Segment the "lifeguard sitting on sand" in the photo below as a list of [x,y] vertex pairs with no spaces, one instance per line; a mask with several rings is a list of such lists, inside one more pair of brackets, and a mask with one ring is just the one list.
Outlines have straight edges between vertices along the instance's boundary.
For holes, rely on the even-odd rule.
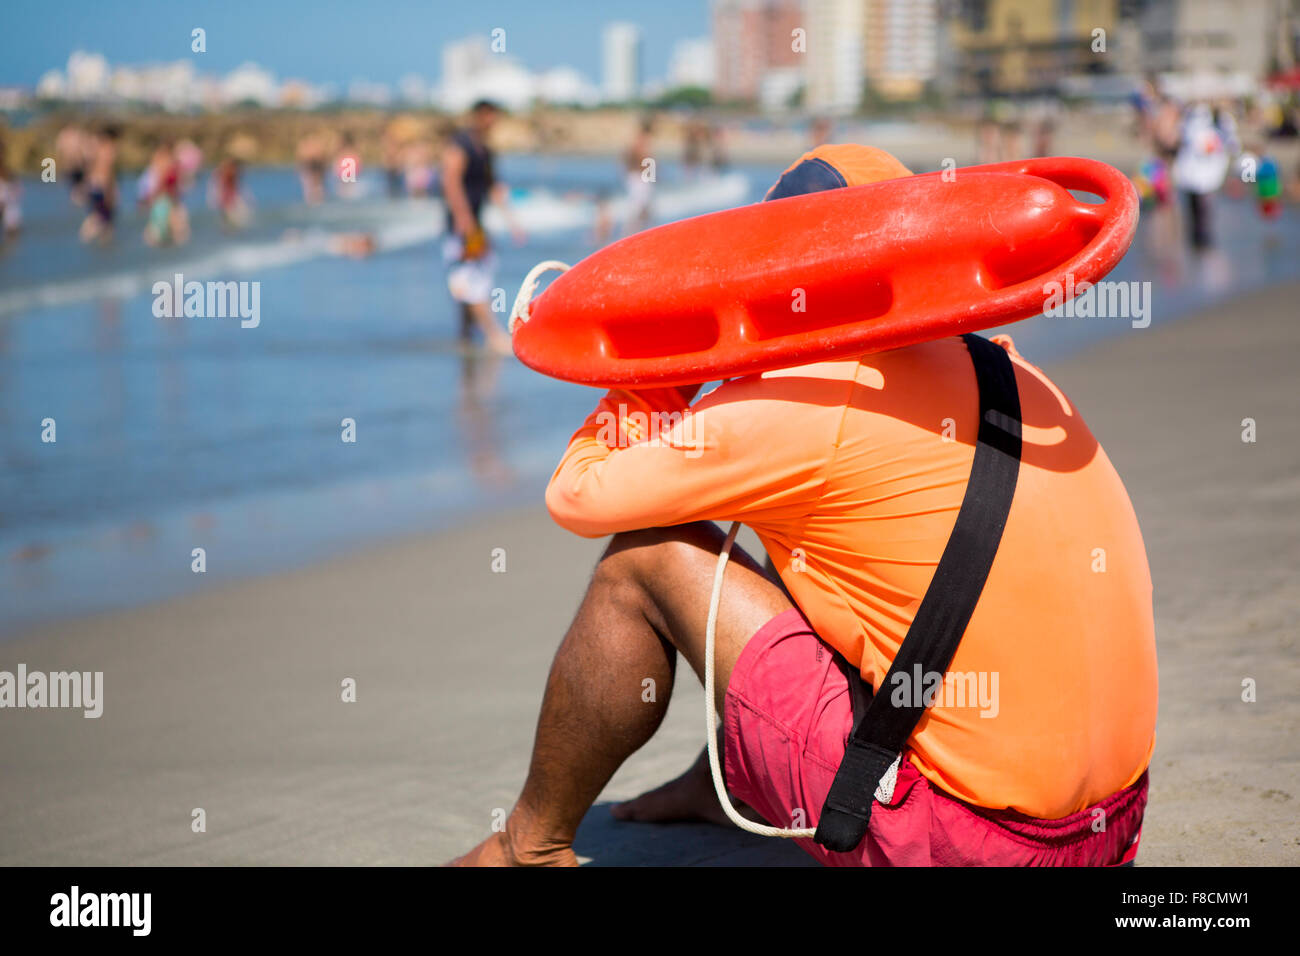
[[[950,337],[893,350],[733,378],[692,403],[699,386],[611,391],[574,436],[546,491],[547,508],[561,526],[584,537],[613,536],[554,660],[542,702],[530,770],[505,826],[455,862],[464,865],[575,865],[572,843],[580,821],[616,770],[654,734],[664,716],[679,654],[703,678],[715,568],[725,537],[713,521],[741,521],[756,531],[779,578],[742,551],[733,552],[716,612],[716,696],[726,791],[770,826],[808,831],[797,843],[821,862],[833,865],[1113,865],[1130,862],[1138,847],[1156,719],[1157,683],[1151,584],[1144,546],[1130,500],[1110,461],[1069,400],[1005,338]],[[845,145],[818,147],[784,172],[767,199],[909,176],[909,171],[879,149]],[[703,755],[682,776],[612,810],[625,821],[726,820]],[[609,441],[609,416],[685,412],[691,413],[658,441]],[[875,744],[874,714],[890,722],[911,706],[899,759],[882,775],[889,748]],[[956,635],[948,660],[912,628],[919,613]],[[822,840],[831,820],[866,832]],[[890,669],[904,642],[919,664]],[[968,598],[968,623],[943,616]],[[647,678],[660,690],[651,701],[642,696]]]

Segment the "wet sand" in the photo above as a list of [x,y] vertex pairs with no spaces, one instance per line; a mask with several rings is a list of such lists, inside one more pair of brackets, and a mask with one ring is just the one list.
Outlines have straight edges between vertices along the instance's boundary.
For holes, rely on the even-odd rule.
[[[99,720],[68,710],[0,710],[0,864],[433,864],[465,850],[490,829],[495,811],[508,809],[525,772],[538,705],[549,662],[602,544],[571,537],[536,509],[493,517],[448,533],[393,542],[300,571],[232,584],[165,603],[43,626],[0,645],[0,669],[104,671],[105,704]],[[1299,283],[1248,296],[1187,320],[1138,332],[1048,369],[1098,434],[1132,494],[1149,552],[1155,586],[1161,685],[1159,729],[1140,864],[1292,864],[1300,862],[1300,694],[1300,583],[1300,423],[1295,376],[1300,360]],[[621,770],[584,823],[576,849],[593,864],[807,864],[795,847],[709,826],[650,827],[612,822],[605,805],[675,775],[702,745],[702,694],[684,666],[667,719],[657,737]],[[1258,441],[1242,443],[1243,418],[1255,419]],[[505,548],[506,572],[492,571],[494,548]],[[1242,702],[1244,679],[1256,681],[1256,702]],[[342,682],[356,681],[356,702],[343,702]],[[194,809],[204,810],[207,832],[193,832]]]

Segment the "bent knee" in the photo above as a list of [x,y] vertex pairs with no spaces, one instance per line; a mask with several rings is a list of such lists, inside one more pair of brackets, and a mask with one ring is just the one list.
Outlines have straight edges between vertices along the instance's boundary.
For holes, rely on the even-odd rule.
[[601,566],[610,565],[612,569],[625,568],[628,572],[655,566],[667,561],[679,568],[682,564],[702,560],[711,562],[716,560],[725,536],[712,522],[702,521],[679,525],[635,530],[614,535],[601,561]]

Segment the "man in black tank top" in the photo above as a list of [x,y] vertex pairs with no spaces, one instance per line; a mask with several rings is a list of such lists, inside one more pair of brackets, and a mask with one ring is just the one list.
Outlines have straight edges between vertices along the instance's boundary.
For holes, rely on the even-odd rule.
[[[444,258],[448,266],[448,287],[461,309],[461,339],[470,342],[473,327],[477,325],[483,333],[487,345],[495,351],[509,353],[511,349],[509,336],[492,315],[490,304],[493,288],[495,257],[481,223],[482,208],[489,199],[504,205],[505,188],[495,177],[495,157],[488,143],[490,132],[501,112],[491,101],[481,100],[472,107],[467,127],[454,132],[442,156],[442,186],[446,209],[447,238],[444,243]],[[516,238],[521,235],[515,227]]]
[[[466,158],[460,181],[474,224],[478,225],[482,208],[495,182],[494,173],[494,155],[490,147],[479,141],[468,130],[460,129],[452,134],[450,148],[458,148]],[[455,218],[449,201],[447,212],[447,228],[450,233],[456,231]]]

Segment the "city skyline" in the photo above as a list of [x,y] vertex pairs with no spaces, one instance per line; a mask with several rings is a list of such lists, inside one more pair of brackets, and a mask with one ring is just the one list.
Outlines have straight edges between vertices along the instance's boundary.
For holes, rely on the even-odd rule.
[[[489,98],[512,108],[525,107],[536,101],[588,106],[610,101],[621,102],[683,86],[711,87],[713,62],[711,37],[687,37],[674,43],[666,77],[646,80],[642,74],[641,32],[633,23],[613,22],[604,26],[601,73],[595,80],[566,64],[536,72],[516,57],[499,50],[499,36],[474,35],[445,42],[439,53],[440,70],[437,74],[407,73],[393,84],[358,76],[346,84],[310,82],[294,76],[282,76],[261,64],[248,61],[225,73],[203,73],[193,59],[146,63],[114,63],[98,51],[74,50],[62,67],[47,70],[30,90],[38,99],[152,103],[168,109],[211,108],[250,102],[263,106],[313,107],[336,101],[379,106],[399,105],[433,105],[452,110],[464,109],[477,98]],[[18,88],[0,86],[0,105],[28,99]]]
[[[57,13],[21,5],[6,13],[6,33],[24,37],[22,48],[8,49],[0,62],[0,86],[34,88],[45,73],[65,67],[69,56],[78,50],[101,54],[113,65],[147,66],[193,59],[196,74],[225,75],[247,63],[255,63],[277,76],[345,89],[356,80],[396,86],[409,74],[437,80],[445,44],[504,29],[505,53],[537,73],[567,66],[598,86],[602,75],[603,29],[612,21],[630,21],[640,27],[643,77],[650,82],[667,78],[677,41],[709,34],[709,0],[662,0],[651,18],[636,0],[606,0],[593,17],[590,5],[566,0],[545,7],[516,1],[466,7],[445,3],[398,2],[385,5],[382,16],[369,17],[346,7],[322,14],[320,5],[294,0],[276,4],[231,3],[194,13],[157,0],[139,0],[128,14],[85,0],[68,0]],[[191,53],[190,38],[194,27],[206,30],[206,53]]]
[[[175,18],[149,23],[150,37],[161,31],[183,52],[171,60],[120,59],[109,41],[75,48],[64,70],[46,68],[32,85],[0,85],[0,109],[15,109],[36,99],[155,104],[169,109],[216,108],[240,103],[309,108],[338,101],[369,105],[431,105],[455,112],[484,97],[516,110],[538,102],[581,106],[654,100],[684,86],[704,87],[714,102],[752,104],[774,114],[797,108],[844,116],[873,101],[914,102],[924,97],[1069,96],[1124,98],[1147,72],[1177,96],[1240,96],[1270,70],[1294,65],[1300,45],[1300,0],[1252,3],[1230,12],[1198,0],[1082,6],[1063,0],[1025,8],[1010,0],[946,17],[943,0],[689,0],[692,9],[706,13],[696,34],[687,19],[666,30],[619,15],[628,4],[616,0],[556,43],[544,44],[522,25],[533,15],[517,6],[443,17],[415,67],[399,71],[400,55],[386,57],[378,74],[347,66],[410,38],[369,42],[381,21],[366,20],[346,40],[337,35],[340,21],[324,15],[302,17],[296,43],[282,43],[270,59],[258,59],[244,25],[237,45],[222,31],[205,32],[200,50],[187,32],[177,45]],[[320,70],[295,71],[288,62],[304,56],[333,64],[332,78],[319,80]],[[332,43],[353,59],[332,57]],[[469,25],[469,32],[451,32],[459,24]]]

